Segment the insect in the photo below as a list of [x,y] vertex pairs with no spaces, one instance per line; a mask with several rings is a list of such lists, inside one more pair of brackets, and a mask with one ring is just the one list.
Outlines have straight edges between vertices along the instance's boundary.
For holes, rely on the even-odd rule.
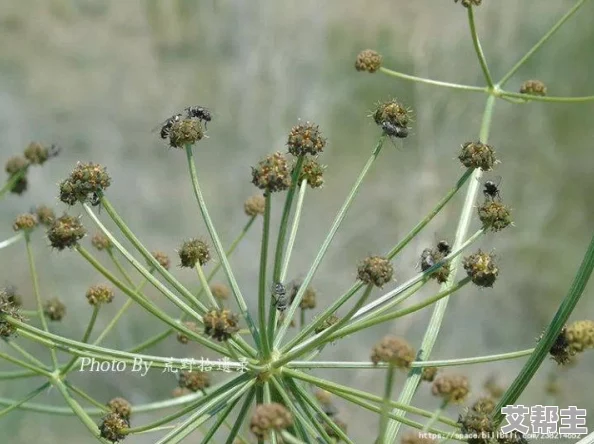
[[52,144],[48,149],[48,156],[51,158],[58,156],[61,151],[61,147],[55,144]]
[[279,282],[275,282],[272,286],[272,293],[275,300],[275,304],[278,311],[283,312],[287,309],[288,305],[289,305],[287,295],[286,288],[283,284]]
[[408,128],[398,125],[392,123],[385,120],[382,124],[382,128],[385,134],[395,137],[400,138],[406,138],[408,135]]
[[204,122],[204,126],[206,130],[206,123],[212,121],[212,116],[211,112],[207,109],[201,106],[191,106],[187,108],[186,107],[185,111],[188,117],[192,118],[196,118]]
[[486,181],[484,184],[483,193],[486,199],[489,199],[493,201],[496,197],[499,200],[501,200],[499,185],[499,183],[496,184],[495,182],[491,181]]
[[160,137],[163,139],[167,139],[165,138],[169,137],[170,131],[173,124],[181,120],[182,114],[177,114],[167,119],[158,125],[153,131],[155,131],[160,127],[161,127],[160,132]]
[[421,259],[420,263],[422,272],[423,271],[425,271],[435,265],[434,257],[433,256],[433,252],[431,249],[427,248],[428,249],[424,249],[421,255]]
[[100,197],[98,193],[97,192],[93,192],[90,197],[89,200],[92,206],[98,206],[100,203]]
[[445,240],[444,240],[437,242],[437,250],[445,256],[449,255],[451,252],[451,247],[449,243]]

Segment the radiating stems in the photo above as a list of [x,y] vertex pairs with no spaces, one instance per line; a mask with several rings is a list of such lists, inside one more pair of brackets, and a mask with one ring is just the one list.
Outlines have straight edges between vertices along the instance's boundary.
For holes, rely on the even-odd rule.
[[530,95],[521,93],[517,93],[506,91],[500,91],[496,94],[502,98],[506,98],[522,99],[523,102],[532,101],[544,102],[557,103],[576,103],[589,102],[594,101],[594,95],[586,96],[567,97],[547,96],[542,96]]
[[88,402],[92,405],[104,412],[109,412],[110,410],[106,405],[101,403],[93,398],[83,391],[70,383],[66,380],[64,380],[65,385],[73,392]]
[[211,443],[214,435],[218,430],[223,423],[226,423],[226,419],[230,414],[240,400],[240,397],[237,397],[236,399],[229,403],[227,407],[220,413],[215,423],[210,426],[208,431],[203,438],[201,442],[202,444],[206,444]]
[[[102,305],[98,304],[94,306],[90,321],[89,322],[86,329],[80,342],[84,343],[88,342],[88,340],[95,324],[101,306]],[[73,356],[71,359],[60,372],[61,375],[66,375],[72,368],[78,360],[78,356]]]
[[37,359],[37,358],[29,353],[24,349],[14,342],[13,340],[7,339],[5,343],[20,354],[26,359],[33,364],[42,368],[47,368],[46,364]]
[[242,295],[223,248],[207,209],[199,184],[197,173],[193,157],[192,145],[186,145],[186,150],[187,158],[193,189],[203,218],[205,222],[211,238],[226,274],[236,301],[240,310],[242,316],[245,318],[255,343],[260,347],[260,340],[256,326],[249,312],[245,301]]
[[133,285],[133,282],[131,278],[120,262],[115,255],[112,249],[113,248],[107,248],[107,253],[114,264],[126,281],[127,281],[129,285]]
[[380,418],[379,437],[379,444],[386,444],[385,438],[385,434],[388,420],[388,414],[390,410],[390,406],[391,394],[393,390],[393,386],[395,369],[393,364],[389,362],[386,372],[386,378],[385,385],[384,396]]
[[66,386],[62,381],[58,379],[54,379],[53,384],[58,390],[62,395],[67,403],[76,415],[92,434],[95,438],[104,443],[110,443],[107,440],[100,438],[99,430],[97,426],[90,417],[80,405],[78,402],[71,397]]
[[443,87],[467,91],[472,92],[481,92],[485,93],[488,92],[488,89],[484,87],[472,86],[428,79],[426,78],[414,76],[407,74],[395,71],[384,67],[380,67],[379,71],[390,76],[399,78],[419,83],[427,84],[435,86]]
[[[228,437],[225,444],[234,444],[234,441],[238,434],[242,425],[246,421],[248,413],[255,396],[255,388],[251,387],[247,393],[241,408],[236,419]],[[245,441],[240,437],[239,439],[245,443]]]
[[[40,293],[38,277],[31,244],[30,232],[25,232],[25,240],[27,255],[36,303],[36,306],[41,325],[44,331],[49,332],[47,321],[44,314],[43,304]],[[55,350],[51,349],[50,351],[51,359],[53,364],[54,370],[57,369],[58,362]]]
[[263,229],[261,243],[258,288],[258,312],[259,332],[260,342],[262,349],[260,350],[262,358],[267,359],[270,357],[270,346],[266,330],[266,307],[267,303],[266,299],[267,289],[266,273],[268,252],[268,244],[270,228],[271,204],[271,195],[267,192],[265,195],[265,207]]
[[[27,369],[31,370],[37,374],[35,375],[45,376],[49,378],[53,378],[53,374],[44,369],[28,362],[23,361],[13,357],[5,353],[0,352],[0,358],[19,366]],[[6,321],[9,321],[8,317]]]
[[4,409],[0,410],[0,419],[5,415],[12,411],[12,410],[17,409],[22,405],[28,401],[32,399],[45,390],[51,385],[48,381],[39,387],[33,390],[23,398],[13,403]]
[[292,320],[315,273],[327,251],[329,246],[354,199],[361,185],[363,180],[369,171],[375,160],[379,155],[385,141],[386,136],[382,134],[377,143],[370,157],[363,168],[336,217],[326,238],[323,243],[306,276],[301,284],[293,302],[290,305],[275,339],[274,348],[277,349],[282,341]]
[[486,81],[488,86],[490,90],[493,90],[494,84],[491,75],[489,71],[488,65],[485,57],[479,40],[477,31],[475,25],[474,14],[474,10],[472,6],[467,7],[468,20],[472,39],[474,48]]
[[220,308],[218,302],[213,295],[212,291],[208,283],[207,279],[205,275],[202,267],[199,262],[197,262],[195,268],[197,272],[201,285],[203,289],[206,293],[209,304],[214,308]]

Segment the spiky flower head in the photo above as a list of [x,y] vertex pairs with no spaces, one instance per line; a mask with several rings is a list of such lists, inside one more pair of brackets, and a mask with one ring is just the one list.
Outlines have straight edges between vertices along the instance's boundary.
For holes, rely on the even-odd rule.
[[18,306],[11,300],[9,292],[4,289],[0,290],[0,338],[7,338],[13,336],[17,328],[6,320],[6,316],[9,316],[23,322],[24,318],[20,313],[20,307]]
[[407,128],[411,117],[411,111],[402,105],[401,103],[394,99],[386,102],[381,102],[378,104],[373,116],[375,122],[378,126],[383,127],[385,123],[401,128]]
[[319,155],[323,150],[326,144],[326,140],[322,135],[319,129],[319,126],[308,122],[297,125],[292,128],[289,134],[287,144],[289,152],[295,156],[303,156],[307,154],[314,156]]
[[86,233],[86,229],[82,225],[79,218],[65,214],[54,221],[48,229],[47,234],[49,240],[52,247],[61,251],[67,248],[74,248],[78,243],[78,241],[84,237]]
[[386,336],[372,348],[371,361],[376,365],[380,362],[388,363],[397,368],[408,368],[413,361],[414,361],[415,355],[414,349],[404,339],[393,336]]
[[169,256],[165,253],[161,251],[154,251],[151,253],[154,259],[167,271],[170,267],[171,263]]
[[100,195],[110,186],[111,180],[104,166],[90,162],[86,163],[78,162],[76,166],[69,177],[62,182],[59,187],[60,192],[59,197],[61,201],[69,205],[73,205],[77,202],[86,203],[95,195]]
[[47,161],[50,157],[50,153],[49,149],[38,142],[32,142],[24,149],[24,157],[32,164],[36,164],[41,165]]
[[355,63],[355,67],[357,71],[364,71],[370,73],[375,73],[381,66],[382,60],[382,56],[377,52],[371,49],[367,49],[360,52],[357,56]]
[[0,290],[0,295],[3,295],[4,298],[16,308],[22,307],[22,296],[18,292],[17,288],[12,285]]
[[221,342],[226,341],[234,334],[239,331],[239,320],[238,316],[227,309],[213,309],[203,316],[204,329],[205,334]]
[[569,347],[574,353],[579,353],[585,351],[585,350],[594,348],[594,321],[590,320],[580,320],[582,321],[577,321],[567,327],[566,336]]
[[112,244],[110,240],[107,236],[100,232],[97,232],[92,238],[91,240],[92,246],[98,250],[99,251],[107,250],[111,248],[112,248]]
[[40,223],[46,226],[50,226],[55,219],[55,215],[54,211],[50,208],[44,205],[41,205],[36,208],[35,212]]
[[184,242],[178,252],[181,262],[180,267],[192,268],[195,267],[198,262],[201,267],[210,260],[210,253],[209,248],[205,241],[195,238]]
[[204,129],[199,119],[191,118],[190,119],[176,120],[170,129],[169,138],[170,145],[175,148],[182,148],[186,145],[193,145],[204,137]]
[[20,231],[29,232],[35,228],[38,224],[38,220],[36,215],[29,213],[18,215],[13,224],[13,231]]
[[461,432],[464,436],[468,436],[467,442],[470,444],[489,444],[491,441],[495,427],[494,423],[489,414],[482,411],[477,411],[473,409],[466,409],[463,414],[459,417],[458,422],[461,426]]
[[115,443],[121,441],[126,438],[127,435],[122,432],[126,429],[129,428],[130,424],[128,420],[124,418],[120,415],[112,412],[106,415],[102,420],[102,422],[99,427],[101,437]]
[[478,212],[479,218],[483,225],[483,229],[496,232],[502,230],[511,224],[512,224],[511,211],[508,207],[500,202],[490,200],[486,200],[484,204],[478,207]]
[[49,300],[45,302],[44,307],[44,313],[46,317],[52,321],[61,321],[66,313],[66,307],[64,303],[60,299],[56,297]]
[[476,400],[472,406],[471,409],[477,412],[486,413],[484,414],[489,414],[496,408],[496,403],[495,399],[489,396],[484,396]]
[[495,151],[492,146],[483,143],[479,141],[475,142],[467,142],[463,144],[458,158],[463,165],[468,168],[479,168],[483,171],[491,171],[495,165],[500,162],[496,159]]
[[5,170],[8,175],[11,176],[28,167],[30,162],[25,158],[21,156],[13,156],[8,159],[5,164]]
[[499,270],[495,263],[495,255],[484,253],[480,250],[477,253],[464,258],[463,263],[464,268],[474,284],[483,287],[492,287],[498,275]]
[[[178,332],[177,335],[177,341],[183,344],[187,344],[188,343],[190,339],[186,334],[182,332]],[[194,332],[198,332],[198,327],[196,323],[191,321],[186,321],[182,323],[185,327]]]
[[437,367],[424,367],[422,371],[421,377],[422,381],[433,382],[437,373],[438,369]]
[[289,427],[293,424],[293,419],[292,415],[286,407],[278,403],[271,403],[267,404],[258,404],[251,419],[250,428],[251,432],[259,439],[265,440],[269,435],[271,430],[280,431]]
[[230,290],[228,286],[222,283],[213,283],[210,287],[212,293],[215,298],[219,300],[227,300],[230,294]]
[[179,387],[186,388],[192,392],[196,392],[204,389],[210,387],[210,378],[207,372],[195,371],[190,371],[184,370],[179,373],[179,377],[178,381]]
[[520,93],[525,94],[539,96],[546,96],[547,92],[546,85],[542,81],[538,80],[528,80],[523,82],[520,89]]
[[291,184],[291,176],[287,160],[282,153],[277,152],[268,156],[258,163],[257,167],[252,167],[252,183],[259,188],[267,192],[276,192],[285,190],[289,188]]
[[[303,180],[306,180],[308,185],[313,189],[320,188],[323,186],[324,182],[323,174],[327,166],[319,164],[315,159],[309,158],[305,160],[302,166],[299,176],[297,180],[300,187]],[[294,166],[291,174],[293,174],[295,166]]]
[[440,375],[433,381],[432,390],[433,395],[441,397],[448,402],[457,403],[463,402],[469,393],[469,386],[468,379],[462,375],[449,375]]
[[89,303],[93,306],[112,302],[115,295],[113,289],[105,285],[96,285],[89,288],[86,293],[86,297]]
[[259,215],[263,215],[265,211],[265,198],[262,194],[258,194],[250,197],[245,201],[244,206],[244,210],[246,215],[251,217]]
[[117,414],[124,418],[124,419],[129,420],[132,412],[132,407],[129,401],[121,397],[117,397],[110,400],[107,404],[107,406],[112,412]]
[[358,266],[358,279],[367,284],[372,284],[378,287],[381,287],[392,280],[393,274],[393,267],[388,258],[377,256],[371,256],[364,259]]

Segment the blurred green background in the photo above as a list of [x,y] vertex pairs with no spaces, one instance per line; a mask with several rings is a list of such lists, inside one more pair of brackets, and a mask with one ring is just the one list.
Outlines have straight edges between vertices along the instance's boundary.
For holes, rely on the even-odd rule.
[[[66,208],[56,199],[57,185],[80,160],[105,164],[113,180],[107,196],[149,249],[163,249],[177,262],[175,251],[183,239],[207,234],[193,199],[184,152],[166,148],[152,128],[165,118],[190,105],[205,105],[215,112],[207,136],[196,148],[197,166],[209,208],[224,243],[228,245],[246,223],[242,202],[257,190],[250,184],[250,167],[266,154],[285,149],[286,134],[299,119],[317,122],[330,142],[321,159],[327,166],[325,188],[308,193],[290,271],[291,277],[304,276],[337,212],[380,134],[368,115],[376,101],[396,97],[414,110],[415,120],[409,139],[386,145],[349,212],[313,282],[323,308],[353,284],[357,261],[369,254],[380,254],[406,234],[434,205],[464,172],[456,158],[460,143],[477,138],[485,96],[412,83],[378,74],[356,73],[352,64],[361,49],[373,48],[383,54],[385,67],[420,76],[482,86],[483,81],[466,24],[466,10],[452,2],[362,1],[335,2],[297,1],[195,1],[1,0],[0,7],[0,161],[19,153],[33,140],[62,145],[63,153],[43,167],[29,171],[30,190],[21,197],[11,196],[0,204],[0,239],[11,237],[14,216],[42,202],[61,212]],[[452,298],[432,358],[458,358],[531,348],[564,297],[592,234],[594,209],[593,102],[573,105],[536,103],[521,105],[497,102],[490,139],[503,162],[487,178],[501,177],[502,197],[514,210],[515,227],[484,238],[479,246],[498,255],[501,272],[495,287],[487,291],[469,285]],[[486,3],[475,11],[483,46],[495,79],[501,77],[575,2],[546,0],[502,1]],[[514,92],[526,78],[543,79],[551,95],[592,95],[594,5],[589,2],[507,85]],[[44,298],[59,296],[69,305],[65,321],[51,326],[57,334],[80,338],[92,311],[83,294],[89,286],[104,281],[74,252],[51,252],[42,233],[37,232],[34,244]],[[572,368],[562,372],[547,360],[520,401],[526,405],[551,404],[593,409],[592,370],[594,359],[590,352]],[[30,412],[15,412],[0,418],[0,441],[8,443],[93,442],[77,419]],[[172,375],[155,371],[143,378],[130,374],[75,374],[73,380],[102,402],[121,395],[136,404],[169,398],[176,382]],[[388,332],[403,336],[418,348],[431,312],[427,310],[348,338],[326,349],[319,359],[368,360],[373,344]],[[443,237],[452,241],[464,195],[463,191],[395,260],[395,278],[401,283],[415,274],[420,252]],[[231,260],[243,293],[255,307],[260,219]],[[0,252],[0,285],[16,284],[29,310],[35,305],[23,243]],[[164,327],[135,307],[104,344],[111,347],[131,347]],[[447,369],[470,377],[473,400],[483,392],[482,385],[491,374],[505,387],[523,365],[523,360]],[[341,414],[355,442],[370,442],[378,427],[377,417],[339,400]],[[383,371],[346,370],[318,373],[335,381],[382,394]],[[163,356],[208,356],[199,347],[179,345],[173,337],[147,352]],[[0,396],[18,399],[42,379],[0,381]],[[586,290],[572,320],[593,318],[592,284]],[[413,404],[432,410],[439,404],[422,385]],[[119,293],[114,303],[102,310],[98,327],[104,326],[126,299]],[[62,398],[53,389],[37,397],[35,402],[62,406]],[[192,288],[197,288],[196,274],[175,267],[174,274]],[[548,379],[558,373],[560,393],[554,398],[544,392]],[[156,442],[158,433],[127,438],[129,444]],[[414,301],[434,293],[437,284],[429,284]],[[133,426],[154,420],[157,416],[137,415]],[[48,353],[33,344],[29,349],[45,360]],[[273,202],[276,222],[282,202],[279,196]],[[460,407],[450,407],[447,413],[456,419]],[[397,391],[405,379],[402,373],[397,380]],[[17,368],[2,362],[2,371]]]

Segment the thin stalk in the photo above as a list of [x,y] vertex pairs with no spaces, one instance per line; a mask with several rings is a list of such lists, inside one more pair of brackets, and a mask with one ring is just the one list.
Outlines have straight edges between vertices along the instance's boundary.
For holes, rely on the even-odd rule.
[[467,91],[472,92],[480,92],[487,93],[488,89],[484,87],[472,86],[434,80],[410,75],[398,72],[384,67],[380,67],[379,71],[390,76],[419,83],[427,84],[435,86],[443,87]]
[[472,6],[467,8],[468,20],[469,25],[474,48],[482,70],[490,91],[494,88],[494,84],[488,67],[486,59],[481,46],[475,24],[474,15],[474,10]]
[[370,157],[363,168],[350,192],[338,213],[332,225],[328,234],[321,247],[297,293],[293,302],[292,302],[275,339],[274,348],[277,349],[282,341],[293,318],[312,279],[328,249],[330,244],[353,201],[361,185],[363,180],[369,171],[375,160],[379,155],[387,136],[382,135],[379,139]]
[[51,385],[48,381],[39,387],[33,390],[23,398],[13,403],[4,409],[0,410],[0,418],[12,411],[12,410],[17,409],[28,401],[32,399],[45,390]]
[[258,296],[258,310],[259,332],[260,342],[262,346],[261,353],[263,358],[267,360],[270,356],[270,346],[266,332],[266,295],[267,293],[266,274],[268,251],[268,245],[270,228],[271,204],[271,197],[270,193],[265,193],[265,207],[263,228],[261,244],[259,271]]
[[441,407],[437,408],[431,418],[427,421],[423,427],[422,432],[426,433],[432,425],[436,422],[440,415],[447,406],[448,404],[448,400],[444,400],[440,406]]
[[27,166],[23,168],[19,171],[10,176],[6,183],[0,188],[0,201],[8,191],[13,189],[14,185],[24,176],[28,169],[28,164]]
[[242,295],[223,248],[207,209],[199,184],[196,168],[193,157],[192,145],[186,145],[186,151],[188,164],[193,188],[202,216],[207,226],[209,233],[226,274],[236,301],[242,316],[245,318],[253,338],[259,349],[260,343],[258,332],[254,322],[249,312],[245,301]]
[[20,354],[26,359],[33,364],[42,368],[48,369],[47,365],[36,358],[21,347],[12,340],[5,340],[5,343]]
[[88,402],[92,405],[104,412],[109,412],[110,410],[106,405],[101,403],[93,398],[83,391],[70,383],[66,380],[64,380],[65,385],[72,391]]
[[115,255],[112,248],[107,248],[107,252],[110,258],[118,270],[131,287],[132,286],[135,285],[134,284],[130,276],[124,268],[120,262]]
[[[453,248],[455,251],[463,243],[468,231],[474,207],[474,203],[478,194],[482,173],[481,169],[476,169],[473,173],[467,192],[456,232]],[[426,360],[429,356],[437,338],[446,310],[449,298],[447,297],[439,301],[435,307],[425,334],[419,349],[418,360]],[[408,374],[406,381],[398,399],[400,404],[410,404],[420,381],[422,370],[414,367]],[[483,143],[487,143],[492,119],[495,97],[490,95],[486,102],[479,135],[479,140]],[[448,281],[442,286],[442,290],[446,291],[454,285],[454,281],[460,265],[460,259],[458,255],[451,263],[450,267],[451,271]],[[402,422],[392,421],[388,425],[387,436],[388,442],[394,442]]]
[[160,333],[150,338],[143,342],[128,350],[127,351],[131,353],[137,353],[148,348],[157,344],[168,337],[172,332],[175,332],[175,329],[171,328]]
[[[255,396],[255,388],[253,387],[249,389],[247,394],[237,417],[234,422],[234,424],[226,441],[226,444],[233,444],[235,439],[239,433],[240,428],[246,419],[247,415]],[[245,441],[240,438],[243,442]]]
[[210,305],[214,308],[220,308],[218,302],[213,295],[202,267],[199,262],[197,262],[195,268],[197,272],[202,288],[206,291],[207,298]]
[[502,88],[505,84],[536,51],[558,31],[563,24],[581,8],[586,1],[587,0],[579,0],[542,38],[511,68],[509,72],[504,75],[502,79],[498,83]]
[[391,395],[393,390],[394,376],[394,371],[395,369],[393,364],[389,362],[386,372],[386,377],[384,395],[380,419],[379,436],[380,437],[379,444],[385,444],[385,435],[388,419],[388,414],[390,411],[390,403]]
[[302,441],[291,434],[285,430],[283,430],[282,432],[281,430],[281,435],[284,441],[288,444],[307,444],[306,442]]
[[556,103],[578,103],[589,102],[594,101],[594,95],[586,96],[567,97],[553,96],[538,96],[525,94],[521,93],[517,93],[506,91],[499,91],[496,95],[503,97],[523,99],[524,102],[529,101],[547,102]]
[[[40,293],[38,277],[31,244],[30,233],[25,232],[25,243],[30,271],[36,302],[36,306],[39,318],[44,331],[49,332],[47,321],[44,314],[43,305]],[[50,351],[51,359],[53,364],[54,370],[57,369],[58,362],[55,350],[51,349]]]
[[18,370],[16,371],[10,371],[0,372],[0,381],[3,380],[8,380],[26,378],[37,376],[39,376],[34,372],[26,370]]
[[[95,305],[89,322],[82,338],[80,342],[87,343],[92,331],[96,321],[99,311],[101,307],[100,305]],[[78,356],[73,356],[69,362],[66,365],[60,372],[61,375],[66,375],[72,368],[78,360]]]
[[241,398],[242,397],[237,397],[236,399],[229,403],[229,405],[219,414],[218,418],[214,424],[210,426],[208,431],[205,435],[201,442],[203,444],[208,444],[212,439],[214,435],[218,430],[223,423],[226,422],[226,418],[230,415],[231,412],[235,407]]
[[572,284],[567,295],[559,307],[554,317],[528,360],[516,378],[500,399],[492,415],[496,424],[500,423],[503,417],[501,413],[501,408],[507,405],[513,405],[528,384],[549,352],[560,333],[581,297],[594,268],[594,236],[593,236]]
[[0,242],[0,250],[9,246],[19,241],[23,238],[24,238],[24,232],[21,231],[12,237]]

